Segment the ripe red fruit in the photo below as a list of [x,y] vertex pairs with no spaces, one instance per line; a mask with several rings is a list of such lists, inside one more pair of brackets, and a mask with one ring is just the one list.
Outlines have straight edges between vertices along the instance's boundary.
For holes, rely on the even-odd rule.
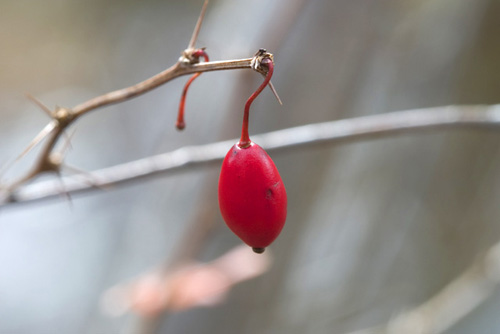
[[[252,102],[269,83],[273,72],[273,63],[271,58],[265,58],[260,61],[260,67],[267,67],[267,73],[264,81],[248,100],[245,106],[241,138],[239,142],[233,146],[227,154],[222,165],[219,181],[219,204],[222,215],[228,227],[257,253],[261,253],[277,238],[283,227],[286,219],[287,201],[286,191],[278,171],[272,160],[262,148],[250,140],[248,133],[249,110]],[[260,49],[258,55],[264,55],[266,51]]]
[[248,147],[242,148],[235,144],[228,152],[223,162],[219,182],[219,204],[222,215],[227,225],[240,239],[253,248],[255,252],[260,253],[276,239],[283,227],[286,219],[287,209],[287,198],[285,188],[276,166],[266,152],[252,141]]

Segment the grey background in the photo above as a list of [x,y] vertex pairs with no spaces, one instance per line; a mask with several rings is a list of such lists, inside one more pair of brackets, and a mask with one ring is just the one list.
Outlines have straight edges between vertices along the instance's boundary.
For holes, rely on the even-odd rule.
[[[291,150],[272,154],[286,185],[289,199],[289,218],[282,234],[272,247],[275,260],[273,268],[265,275],[236,287],[225,304],[209,309],[196,309],[167,316],[160,330],[164,333],[342,333],[386,322],[393,316],[426,300],[453,279],[483,251],[500,239],[499,210],[499,133],[470,131],[426,132],[364,142]],[[364,0],[268,1],[212,0],[199,39],[213,60],[250,57],[261,46],[274,53],[277,66],[273,80],[285,105],[280,108],[268,90],[255,102],[251,114],[251,134],[304,124],[399,110],[453,104],[492,104],[500,101],[500,3],[495,0],[473,0],[368,1]],[[64,200],[1,209],[0,214],[0,333],[132,333],[136,317],[107,318],[99,311],[99,296],[108,288],[172,259],[181,239],[192,220],[203,219],[219,224],[202,245],[198,259],[211,260],[239,243],[222,223],[216,200],[218,165],[74,199],[72,207]],[[51,107],[58,105],[71,107],[91,97],[141,81],[173,64],[188,42],[203,1],[20,1],[0,1],[0,163],[15,157],[47,121],[47,117],[23,97],[28,91]],[[204,73],[191,87],[187,103],[187,129],[182,134],[174,130],[177,105],[185,78],[177,79],[137,99],[93,112],[78,121],[67,162],[89,171],[181,147],[238,137],[244,102],[262,79],[250,70]],[[449,333],[491,333],[500,331],[499,317],[500,299],[497,292],[488,301],[459,322]],[[28,169],[35,154],[30,154],[2,179],[11,179]]]

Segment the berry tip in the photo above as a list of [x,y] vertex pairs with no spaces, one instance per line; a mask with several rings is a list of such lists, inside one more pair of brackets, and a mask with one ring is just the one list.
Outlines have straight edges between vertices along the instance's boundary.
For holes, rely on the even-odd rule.
[[255,253],[260,254],[264,253],[265,249],[265,248],[252,247],[252,249]]

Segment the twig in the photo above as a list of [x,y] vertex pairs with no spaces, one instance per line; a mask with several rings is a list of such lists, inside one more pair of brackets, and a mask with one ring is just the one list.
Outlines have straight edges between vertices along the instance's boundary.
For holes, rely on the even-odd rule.
[[[474,128],[485,129],[497,129],[500,125],[500,104],[489,106],[450,106],[411,110],[327,122],[307,125],[252,136],[253,140],[267,150],[281,150],[296,147],[302,147],[326,143],[336,143],[344,141],[352,141],[413,132],[447,128],[452,129]],[[69,194],[93,191],[103,187],[114,186],[158,175],[176,172],[202,166],[221,161],[229,149],[237,140],[232,140],[203,145],[185,147],[169,152],[106,168],[82,175],[76,175],[62,179]],[[30,202],[53,198],[59,195],[59,189],[50,180],[22,187],[9,197],[6,193],[0,200],[0,206],[5,206],[13,203]],[[90,176],[93,180],[93,186],[81,180],[88,180]]]
[[[28,147],[19,157],[23,157],[30,149],[46,137],[45,145],[39,155],[34,168],[25,175],[4,188],[4,192],[12,193],[20,186],[43,172],[52,171],[58,172],[61,167],[51,164],[51,156],[56,145],[59,139],[66,129],[81,116],[95,109],[116,103],[122,102],[143,94],[175,78],[180,76],[198,72],[204,72],[220,70],[241,69],[253,69],[252,64],[255,63],[254,58],[249,58],[233,60],[228,60],[208,62],[193,64],[182,62],[183,56],[181,60],[168,69],[154,76],[135,85],[108,93],[91,99],[71,109],[58,107],[54,112],[42,107],[53,119],[31,143]],[[32,97],[32,100],[38,104],[38,100]],[[9,168],[12,164],[7,165]],[[1,170],[5,171],[6,167]]]
[[78,116],[101,107],[121,102],[143,94],[177,77],[198,72],[204,72],[220,70],[241,69],[247,69],[251,68],[251,63],[253,58],[244,58],[246,59],[228,60],[207,62],[189,65],[184,64],[180,62],[174,65],[168,69],[154,76],[135,85],[99,96],[74,107],[72,110]]

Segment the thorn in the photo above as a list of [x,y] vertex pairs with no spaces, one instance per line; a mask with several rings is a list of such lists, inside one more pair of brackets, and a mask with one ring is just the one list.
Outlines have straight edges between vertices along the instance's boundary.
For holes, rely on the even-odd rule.
[[[266,49],[261,48],[256,52],[252,61],[252,68],[258,72],[265,78],[267,77],[267,71],[263,70],[261,67],[261,62],[266,59],[270,59],[272,63],[273,61],[273,55],[269,53],[268,53]],[[274,86],[270,80],[268,84],[268,85],[277,100],[280,105],[284,105],[283,104]]]
[[198,35],[200,31],[202,22],[203,21],[207,6],[209,1],[205,0],[205,1],[200,14],[194,30],[190,41],[187,49],[190,50],[190,49],[194,49]]
[[20,155],[16,158],[16,162],[23,157],[30,151],[38,144],[49,134],[56,128],[56,124],[58,124],[54,121],[53,121],[49,123],[40,131],[40,132],[30,143]]
[[0,175],[4,174],[10,168],[27,154],[38,144],[49,134],[56,128],[56,124],[58,124],[54,121],[52,121],[46,125],[40,132],[29,144],[21,153],[21,154],[11,161],[6,163],[5,165],[0,168]]
[[30,151],[38,144],[49,134],[56,128],[56,122],[52,121],[53,122],[48,123],[40,132],[30,143],[25,149],[19,156],[16,160],[17,161],[23,157]]
[[274,87],[274,86],[270,80],[268,87],[269,85],[269,87],[273,93],[280,105],[284,105],[283,104],[275,88]]
[[60,152],[61,152],[62,156],[68,149],[72,149],[71,140],[75,134],[76,130],[75,128],[69,135],[65,132],[64,133],[66,141],[65,142]]
[[26,97],[40,108],[51,118],[55,117],[54,116],[52,111],[39,100],[30,94],[29,93],[25,93]]
[[64,184],[62,180],[62,176],[60,172],[61,171],[56,171],[56,174],[59,182],[60,188],[60,194],[64,196],[68,202],[68,204],[70,208],[71,211],[72,209],[73,211],[74,207],[71,195],[70,194],[66,189]]
[[[283,104],[274,86],[270,80],[268,85],[272,92],[275,97],[280,105],[284,105]],[[262,73],[261,73],[264,78],[266,77],[266,75]]]

